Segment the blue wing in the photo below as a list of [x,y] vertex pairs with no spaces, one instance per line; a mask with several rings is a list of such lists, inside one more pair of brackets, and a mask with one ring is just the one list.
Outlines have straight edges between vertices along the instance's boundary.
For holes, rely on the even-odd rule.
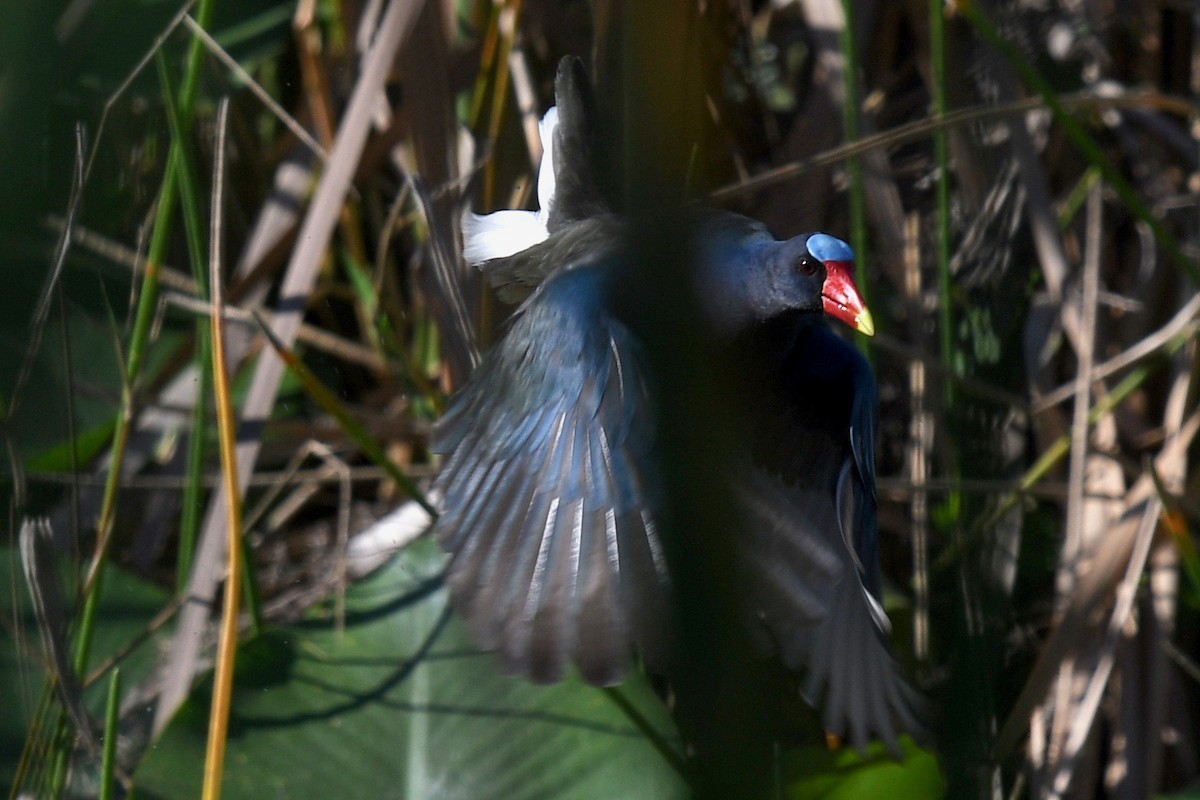
[[619,683],[627,666],[631,647],[636,644],[650,663],[664,658],[668,580],[650,509],[653,505],[653,428],[639,346],[628,331],[606,311],[602,266],[587,266],[557,273],[542,285],[518,311],[505,336],[455,398],[436,431],[435,448],[447,456],[436,486],[443,492],[445,512],[438,521],[435,534],[452,555],[448,575],[453,600],[484,649],[498,649],[507,670],[554,682],[573,661],[587,680],[599,684]]

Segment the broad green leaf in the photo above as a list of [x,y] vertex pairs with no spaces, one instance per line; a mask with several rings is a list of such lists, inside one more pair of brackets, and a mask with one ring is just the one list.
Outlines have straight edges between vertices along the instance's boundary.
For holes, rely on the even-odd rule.
[[892,800],[935,800],[944,796],[945,788],[937,761],[933,754],[917,746],[905,736],[901,741],[904,758],[901,762],[893,759],[881,743],[872,744],[865,758],[852,748],[844,747],[834,751],[825,748],[807,747],[791,751],[785,758],[790,778],[786,795],[791,800],[858,800],[862,798],[888,798]]
[[[686,795],[682,779],[604,692],[573,679],[546,688],[499,675],[494,658],[471,647],[464,625],[450,613],[440,575],[443,555],[426,539],[407,549],[376,574],[347,590],[345,626],[340,634],[330,607],[318,609],[300,623],[249,641],[240,648],[223,789],[224,798],[473,798],[672,798]],[[210,685],[205,678],[144,760],[135,777],[137,797],[196,797],[203,765]],[[644,681],[633,679],[620,689],[660,732],[675,740],[669,716]]]

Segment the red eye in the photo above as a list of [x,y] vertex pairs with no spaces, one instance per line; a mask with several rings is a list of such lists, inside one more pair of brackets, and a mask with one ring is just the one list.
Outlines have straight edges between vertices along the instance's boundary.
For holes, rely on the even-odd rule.
[[816,274],[819,268],[819,261],[810,255],[805,255],[799,260],[798,267],[803,274],[810,277]]

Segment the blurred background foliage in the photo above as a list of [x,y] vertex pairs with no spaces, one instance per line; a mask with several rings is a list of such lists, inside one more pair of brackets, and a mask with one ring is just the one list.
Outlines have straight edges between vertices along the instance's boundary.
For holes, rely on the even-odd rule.
[[[593,67],[613,149],[605,179],[627,208],[653,189],[760,217],[780,236],[821,229],[851,240],[880,334],[867,345],[881,384],[878,493],[894,650],[930,701],[930,735],[901,762],[832,746],[789,689],[771,686],[796,722],[779,740],[775,792],[788,797],[1197,797],[1200,577],[1194,464],[1200,108],[1200,10],[1186,0],[968,3],[801,0],[640,3],[630,0],[251,0],[186,4],[156,0],[60,0],[7,7],[0,31],[0,227],[7,284],[0,296],[0,472],[6,512],[0,548],[0,781],[12,796],[197,796],[213,687],[209,602],[223,587],[217,487],[220,473],[205,306],[218,104],[230,99],[221,223],[234,403],[240,411],[248,572],[224,777],[226,794],[252,797],[671,797],[691,793],[682,745],[653,679],[642,675],[610,693],[572,681],[544,689],[499,676],[447,611],[436,548],[374,523],[396,506],[407,512],[436,465],[428,452],[430,422],[508,314],[460,259],[455,220],[462,210],[530,206],[540,148],[536,133],[561,55],[577,54]],[[272,353],[250,311],[262,312],[312,375],[265,378]],[[673,143],[654,172],[684,178],[666,190],[645,174],[646,108]]]

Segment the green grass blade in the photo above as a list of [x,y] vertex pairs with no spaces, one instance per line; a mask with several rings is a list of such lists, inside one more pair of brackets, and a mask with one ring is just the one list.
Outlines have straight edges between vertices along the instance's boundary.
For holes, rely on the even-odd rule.
[[[180,169],[187,143],[184,138],[173,135],[148,252],[146,269],[140,290],[134,325],[126,355],[119,411],[117,416],[112,447],[112,464],[106,480],[97,529],[96,547],[84,586],[84,597],[75,642],[74,666],[78,674],[86,673],[92,645],[111,536],[122,477],[125,452],[134,415],[136,388],[149,343],[151,326],[157,307],[159,270],[166,255]],[[204,51],[200,41],[194,38],[189,47],[184,83],[180,93],[181,134],[186,135],[190,130],[193,107],[199,84],[199,74]],[[56,764],[52,795],[57,798],[65,785],[68,758],[64,751]],[[206,28],[211,22],[215,0],[200,0],[196,16],[199,24]]]
[[121,681],[120,668],[115,668],[110,677],[106,707],[105,726],[99,794],[100,800],[115,800],[115,791],[116,748],[118,737],[119,708]]
[[[204,489],[203,485],[207,420],[207,398],[211,389],[211,340],[208,322],[200,318],[195,325],[196,348],[194,361],[197,371],[197,387],[189,434],[176,569],[176,586],[186,587],[202,516]],[[200,299],[208,299],[208,270],[200,196],[194,165],[185,147],[180,164],[179,191],[190,265]],[[162,88],[162,97],[173,140],[184,140],[184,128],[175,99],[175,91],[166,60],[160,50],[155,59]]]

